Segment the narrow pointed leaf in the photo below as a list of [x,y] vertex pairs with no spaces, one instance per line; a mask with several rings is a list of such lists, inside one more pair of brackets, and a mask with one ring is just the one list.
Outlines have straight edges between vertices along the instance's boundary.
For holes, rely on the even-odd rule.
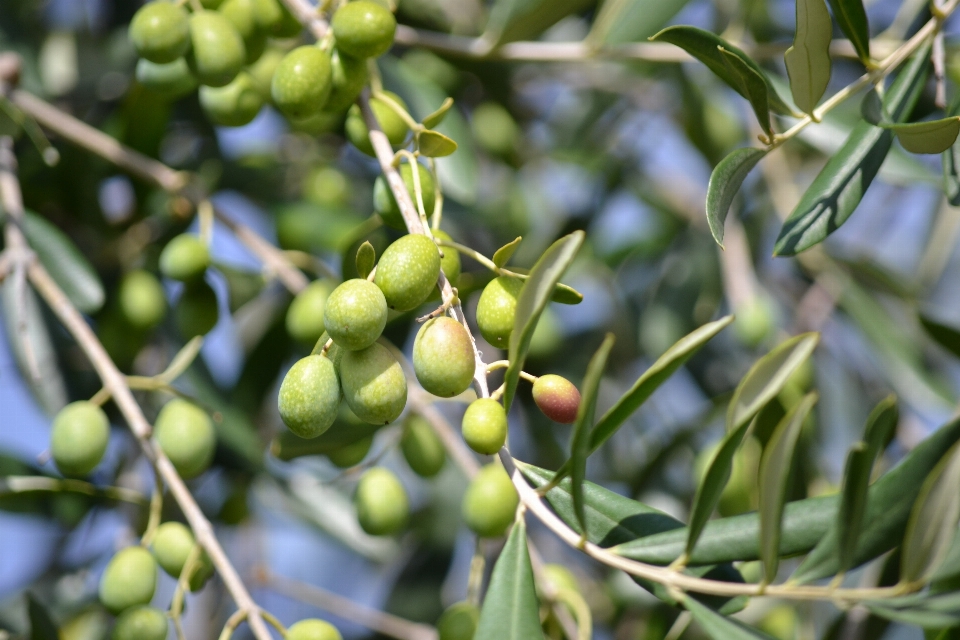
[[60,636],[57,626],[46,606],[29,591],[27,595],[28,605],[28,616],[30,624],[30,640],[59,640]]
[[[954,592],[932,595],[925,593],[914,594],[882,600],[868,601],[863,604],[874,614],[892,620],[929,629],[939,629],[960,626],[960,593]],[[948,640],[956,636],[948,635],[943,640]]]
[[927,334],[936,342],[959,358],[960,356],[960,330],[954,327],[944,324],[926,316],[921,315],[920,321]]
[[513,255],[522,239],[519,235],[516,239],[499,248],[494,254],[492,260],[497,267],[503,267]]
[[576,305],[583,301],[583,294],[571,287],[562,283],[558,283],[555,287],[550,298],[552,302],[569,305]]
[[376,251],[373,246],[369,241],[364,241],[357,250],[356,259],[356,266],[359,278],[366,279],[373,269],[376,262]]
[[852,43],[859,58],[866,64],[870,61],[869,42],[869,33],[867,17],[861,0],[829,0],[834,16],[840,28]]
[[495,0],[490,8],[488,21],[481,39],[493,46],[512,41],[533,39],[558,21],[595,3],[591,0]]
[[724,225],[731,204],[746,177],[755,165],[766,155],[767,151],[763,149],[751,148],[741,148],[730,153],[716,166],[711,174],[707,189],[706,210],[708,224],[715,241],[723,247]]
[[534,640],[543,638],[539,615],[539,605],[536,594],[533,574],[528,551],[525,524],[521,521],[514,526],[504,547],[494,567],[482,608],[474,640]]
[[774,640],[774,638],[737,620],[724,616],[688,595],[684,597],[683,604],[691,614],[693,618],[708,636],[714,640]]
[[785,52],[784,59],[790,82],[791,92],[795,103],[802,111],[809,114],[813,112],[827,88],[831,74],[831,59],[829,51],[832,32],[832,23],[824,0],[796,0],[796,29],[793,45]]
[[508,412],[518,385],[520,373],[537,323],[559,279],[572,262],[584,239],[585,233],[579,230],[554,242],[544,253],[534,266],[525,282],[518,299],[515,320],[509,343],[509,363],[504,380],[505,389],[503,397],[505,407]]
[[779,563],[783,513],[793,456],[802,426],[818,398],[817,393],[809,393],[781,421],[774,431],[763,452],[759,470],[759,501],[761,552],[766,583],[771,583],[775,579]]
[[454,99],[447,97],[438,109],[423,118],[422,124],[428,129],[432,129],[441,123],[454,103]]
[[[955,142],[950,148],[943,152],[942,160],[944,179],[944,187],[945,193],[950,204],[955,206],[960,205],[960,142]],[[960,115],[960,93],[958,93],[948,110],[948,115],[953,116]]]
[[423,130],[418,137],[418,148],[422,156],[431,157],[443,157],[451,155],[457,150],[458,146],[455,141],[441,133],[431,130]]
[[31,212],[25,212],[23,223],[23,232],[28,242],[41,262],[75,307],[84,313],[93,313],[101,308],[105,299],[104,289],[97,272],[68,236],[44,218]]
[[589,44],[596,45],[605,44],[610,45],[637,42],[641,41],[653,35],[663,28],[688,2],[688,0],[605,0],[601,5],[590,31],[585,40]]
[[772,136],[768,91],[769,87],[768,82],[762,72],[747,63],[744,59],[722,47],[718,47],[724,63],[733,76],[739,81],[741,87],[740,92],[746,97],[752,108],[762,129],[768,136]]
[[960,133],[960,116],[953,116],[939,120],[900,124],[885,124],[881,126],[894,132],[902,146],[909,152],[919,154],[936,154],[944,152],[952,146]]

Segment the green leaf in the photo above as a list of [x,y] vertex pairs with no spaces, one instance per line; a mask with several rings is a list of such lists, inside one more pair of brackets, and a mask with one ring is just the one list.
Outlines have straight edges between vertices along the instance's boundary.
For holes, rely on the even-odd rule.
[[376,260],[376,251],[372,244],[368,241],[364,241],[357,250],[355,262],[359,278],[366,279],[373,270]]
[[683,604],[706,634],[714,640],[774,640],[774,638],[737,620],[726,617],[699,602],[687,594],[683,600]]
[[558,283],[555,287],[550,298],[552,302],[569,305],[576,305],[583,301],[583,294],[571,287],[562,283]]
[[581,229],[554,242],[544,253],[534,266],[524,284],[518,299],[515,320],[509,343],[509,364],[504,379],[505,390],[503,397],[505,408],[508,412],[518,385],[520,373],[538,320],[561,276],[572,262],[584,239],[585,234]]
[[574,508],[581,529],[585,529],[585,512],[583,484],[585,480],[587,459],[590,454],[590,431],[594,422],[598,390],[610,351],[615,341],[615,335],[608,333],[600,347],[591,359],[584,378],[581,391],[582,397],[578,410],[571,441],[571,454],[570,458],[572,489]]
[[762,72],[749,64],[741,57],[720,46],[718,48],[731,76],[737,80],[740,86],[739,92],[745,96],[753,109],[759,124],[764,132],[768,137],[772,136],[768,91],[772,89]]
[[28,593],[28,615],[30,623],[30,640],[59,640],[60,637],[57,626],[48,610],[32,593]]
[[[951,205],[956,206],[960,205],[960,142],[955,142],[950,148],[943,152],[942,159],[944,182],[944,190]],[[948,115],[953,116],[960,115],[960,93],[958,93],[948,110]]]
[[957,524],[960,519],[960,442],[951,448],[925,480],[910,515],[902,548],[901,569],[901,581],[907,583],[926,580],[937,570],[945,557],[957,531]]
[[493,570],[482,608],[474,640],[531,640],[543,638],[539,615],[539,604],[537,599],[533,574],[528,552],[525,525],[522,520],[515,524]]
[[919,319],[923,327],[932,339],[956,356],[960,358],[960,330],[951,326],[941,323],[927,316],[921,315]]
[[937,120],[912,123],[905,123],[881,124],[883,128],[891,130],[895,133],[902,146],[909,152],[919,154],[937,154],[947,151],[954,143],[960,133],[960,115]]
[[721,247],[724,234],[724,223],[733,199],[739,190],[744,180],[751,170],[766,154],[768,150],[752,148],[741,148],[730,153],[716,166],[711,174],[707,190],[706,207],[707,221],[714,239]]
[[423,118],[422,125],[428,129],[432,129],[441,123],[450,109],[453,105],[454,101],[451,97],[447,97],[438,109]]
[[861,0],[829,0],[835,18],[841,30],[849,38],[862,62],[866,64],[870,61],[869,42],[869,32],[867,18],[864,7]]
[[93,313],[101,308],[105,299],[103,286],[96,271],[79,250],[70,238],[43,217],[28,211],[24,214],[23,231],[28,242],[41,262],[75,307],[84,313]]
[[488,22],[481,39],[492,47],[508,42],[532,39],[562,19],[594,4],[596,0],[496,0],[490,9]]
[[781,530],[784,506],[793,456],[801,429],[809,413],[818,399],[817,393],[813,392],[808,394],[783,418],[774,431],[764,449],[759,468],[759,501],[761,552],[766,583],[772,583],[776,576],[779,563]]
[[429,129],[420,132],[418,135],[418,149],[421,155],[428,157],[443,157],[451,155],[457,150],[458,146],[455,141],[441,133]]
[[832,33],[831,19],[824,0],[796,0],[796,31],[793,44],[785,53],[784,59],[790,83],[791,93],[796,104],[803,112],[811,114],[826,91],[831,75],[831,59],[829,51]]
[[590,32],[585,40],[590,43],[598,45],[602,44],[611,45],[639,42],[653,35],[663,28],[688,2],[688,0],[605,0],[602,4]]
[[869,610],[875,614],[896,621],[931,629],[960,626],[960,593],[955,592],[932,595],[926,592],[882,600],[868,601],[864,603]]
[[[879,170],[892,145],[893,132],[860,120],[840,149],[825,165],[782,227],[774,249],[774,255],[787,256],[796,254],[822,241],[846,221],[856,208]],[[929,53],[929,44],[919,50],[898,76],[884,97],[884,108],[894,121],[899,122],[906,118],[916,101],[925,82]]]
[[516,239],[499,248],[494,254],[492,260],[497,267],[503,267],[513,255],[522,239],[519,235]]

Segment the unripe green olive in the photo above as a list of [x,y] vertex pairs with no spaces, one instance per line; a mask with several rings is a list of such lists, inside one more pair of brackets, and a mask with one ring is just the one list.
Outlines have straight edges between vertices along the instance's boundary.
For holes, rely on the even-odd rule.
[[272,33],[280,26],[284,16],[280,4],[277,0],[254,0],[254,13],[257,25],[264,31]]
[[552,374],[541,376],[534,382],[532,392],[533,398],[539,409],[550,419],[561,424],[570,424],[576,420],[581,398],[579,391],[570,381],[558,375]]
[[338,413],[340,402],[340,386],[333,362],[325,356],[313,355],[303,358],[293,365],[284,377],[278,396],[278,408],[284,423],[293,433],[303,438],[313,438],[325,432],[333,423]]
[[214,10],[219,8],[222,4],[224,0],[200,0],[201,6],[205,9]]
[[190,93],[199,85],[191,72],[186,60],[181,57],[171,62],[162,64],[154,63],[144,59],[139,60],[136,67],[136,77],[138,82],[151,91],[167,99],[174,100]]
[[139,546],[131,546],[118,551],[108,564],[101,578],[99,586],[99,598],[104,607],[116,615],[131,607],[149,604],[153,597],[157,580],[157,564],[149,551]]
[[336,628],[328,622],[318,619],[306,619],[300,621],[289,627],[285,636],[285,640],[342,640],[342,636]]
[[479,620],[480,612],[478,606],[465,601],[456,603],[447,608],[440,617],[437,623],[438,640],[473,640]]
[[371,535],[391,535],[399,532],[406,525],[409,515],[409,503],[406,491],[394,473],[383,467],[375,467],[365,472],[359,480],[354,498],[359,523],[364,531]]
[[76,401],[62,408],[54,419],[51,436],[51,449],[52,457],[58,469],[66,476],[86,476],[99,464],[106,450],[109,439],[109,421],[102,408],[88,401]]
[[332,286],[326,281],[320,280],[311,283],[295,297],[286,314],[286,327],[290,336],[302,343],[313,346],[324,332],[324,310],[326,301],[332,291]]
[[462,433],[465,441],[476,452],[487,455],[494,455],[505,444],[508,428],[508,422],[504,407],[496,400],[489,398],[480,398],[471,403],[467,408],[462,419]]
[[425,301],[436,286],[440,271],[440,255],[439,250],[433,240],[421,234],[410,234],[402,237],[387,247],[377,265],[374,281],[383,293],[389,308],[399,311],[407,311],[415,308]]
[[297,17],[291,13],[284,3],[280,1],[281,19],[271,31],[271,35],[277,38],[290,38],[300,35],[303,29],[303,25]]
[[764,296],[757,296],[736,310],[736,317],[733,326],[736,335],[747,346],[754,347],[759,346],[775,327],[774,310],[769,300]]
[[203,276],[210,263],[210,255],[206,244],[197,236],[190,234],[181,234],[169,241],[161,253],[159,263],[161,273],[166,277],[185,282],[193,281]]
[[446,453],[443,445],[436,432],[426,419],[419,415],[412,414],[405,420],[403,434],[400,441],[401,450],[404,458],[413,471],[422,477],[427,478],[435,476],[442,468],[446,459]]
[[271,93],[274,103],[285,115],[295,118],[302,118],[319,113],[323,108],[331,91],[331,62],[329,54],[312,45],[305,45],[292,50],[282,59],[274,74],[271,86]]
[[366,348],[358,351],[345,351],[340,366],[341,382],[345,400],[352,411],[363,421],[372,424],[387,424],[397,419],[405,407],[407,395],[407,386],[403,371],[399,363],[387,348],[376,342]]
[[271,100],[271,85],[273,76],[277,67],[285,55],[285,51],[276,47],[268,47],[256,61],[248,66],[246,71],[254,85],[265,101]]
[[[397,202],[389,186],[383,177],[381,175],[375,180],[373,194],[374,209],[388,226],[406,231],[406,226]],[[435,185],[431,173],[421,163],[416,163],[420,181],[425,212],[429,217],[433,213],[436,200],[436,194]],[[399,168],[399,172],[405,184],[406,188],[415,207],[417,206],[412,165],[404,162]]]
[[488,343],[495,347],[506,349],[509,345],[509,341],[516,316],[517,301],[523,285],[522,279],[505,276],[499,276],[486,285],[479,300],[476,313],[477,324],[481,334]]
[[334,342],[343,348],[349,350],[357,350],[365,348],[374,343],[381,334],[385,326],[387,317],[387,303],[383,293],[378,286],[364,279],[353,279],[340,284],[327,299],[324,311],[324,325]]
[[354,57],[335,49],[331,58],[332,80],[332,89],[324,108],[326,111],[339,113],[347,110],[361,93],[369,78],[367,65],[364,59]]
[[377,57],[388,51],[393,42],[396,26],[396,20],[390,11],[377,3],[364,0],[359,0],[342,5],[334,14],[331,25],[338,47],[350,55],[360,58]]
[[[171,521],[162,524],[158,527],[151,542],[151,549],[158,564],[166,573],[178,580],[188,559],[196,544],[194,536],[188,527],[179,522]],[[189,584],[191,591],[197,591],[213,573],[213,564],[206,552],[202,551],[193,572],[189,578]]]
[[329,460],[337,467],[344,469],[352,467],[362,462],[370,450],[373,442],[373,436],[369,435],[354,442],[343,446],[326,454]]
[[464,496],[462,506],[462,515],[467,526],[480,537],[497,537],[503,535],[514,520],[519,498],[515,488],[502,466],[495,462],[482,468],[470,483]]
[[302,195],[312,202],[324,207],[334,207],[346,204],[350,195],[351,187],[349,179],[340,171],[333,167],[327,166],[318,166],[312,170],[304,180],[302,186]]
[[342,124],[344,119],[343,114],[330,112],[322,110],[316,113],[311,114],[303,118],[295,118],[287,115],[287,120],[292,130],[314,136],[338,131],[342,128]]
[[236,127],[246,125],[254,119],[263,107],[265,99],[248,73],[241,71],[231,83],[223,87],[214,87],[202,86],[199,91],[199,100],[206,116],[215,125]]
[[[454,287],[458,286],[461,273],[461,259],[458,251],[450,247],[442,247],[443,255],[441,259],[441,269],[445,275],[450,284]],[[437,229],[431,232],[435,239],[449,242],[453,242],[453,238],[449,234],[442,230]]]
[[477,106],[472,115],[471,126],[474,137],[480,146],[490,153],[499,156],[509,156],[514,152],[520,136],[519,128],[508,111],[499,104],[492,102],[486,102]]
[[267,34],[259,25],[256,18],[256,0],[227,0],[219,7],[219,12],[229,20],[243,40],[245,52],[245,60],[246,64],[252,64],[261,56],[265,49],[267,40]]
[[413,365],[418,380],[425,390],[440,397],[453,397],[467,390],[472,382],[476,367],[475,355],[470,338],[463,326],[455,320],[446,316],[440,316],[429,320],[421,326],[416,337],[413,348]]
[[218,12],[212,11],[200,11],[192,14],[190,21],[190,29],[192,48],[186,59],[200,84],[217,87],[230,83],[241,70],[246,59],[246,49],[242,38],[228,19]]
[[168,632],[168,623],[166,614],[158,609],[147,606],[140,606],[127,609],[117,618],[111,636],[111,640],[166,640]]
[[566,566],[559,564],[545,564],[543,567],[543,574],[545,579],[552,584],[555,589],[562,590],[570,590],[578,593],[580,592],[578,580],[570,570]]
[[219,314],[219,308],[216,293],[209,284],[202,280],[198,280],[187,284],[174,309],[174,320],[180,332],[184,338],[189,339],[195,336],[208,334],[218,322]]
[[146,4],[137,11],[130,23],[129,36],[140,57],[161,64],[171,62],[184,55],[190,47],[188,14],[183,8],[171,2],[161,1],[154,1]]
[[162,285],[154,275],[144,270],[135,270],[126,274],[120,282],[118,293],[118,307],[125,320],[135,328],[145,330],[151,329],[161,322],[166,312],[167,304],[166,299]]
[[[389,106],[377,98],[371,98],[370,105],[372,111],[382,130],[386,135],[390,143],[395,146],[402,144],[405,140],[409,132],[409,128],[404,120]],[[370,156],[376,156],[369,139],[369,132],[358,106],[354,105],[349,111],[345,126],[345,133],[348,140],[363,153]],[[384,92],[396,102],[405,110],[408,110],[404,101],[398,96],[390,92]]]
[[197,406],[183,399],[176,398],[168,402],[161,410],[154,425],[154,435],[161,449],[184,479],[196,477],[208,468],[214,456],[216,445],[216,436],[213,424],[207,413]]

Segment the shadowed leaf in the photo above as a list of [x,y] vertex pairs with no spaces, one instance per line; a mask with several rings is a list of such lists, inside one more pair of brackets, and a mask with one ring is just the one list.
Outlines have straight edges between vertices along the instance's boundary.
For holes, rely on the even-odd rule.
[[925,316],[921,315],[920,322],[930,337],[943,347],[958,357],[960,357],[960,330],[948,325],[944,324]]
[[831,60],[829,50],[831,41],[832,29],[831,19],[824,0],[796,0],[796,31],[793,44],[785,53],[784,59],[790,82],[791,93],[796,104],[804,112],[809,114],[813,112],[823,95],[829,83],[831,72]]
[[902,548],[901,581],[908,583],[927,579],[938,569],[954,538],[960,518],[960,453],[960,444],[955,444],[941,460],[925,481],[911,512]]
[[737,79],[740,85],[740,93],[746,97],[754,111],[760,126],[767,136],[772,136],[768,92],[773,90],[766,79],[762,72],[751,65],[743,58],[721,46],[719,48],[723,61],[733,77]]
[[690,596],[684,596],[683,604],[706,634],[714,640],[774,640],[774,638],[737,620],[726,617],[702,604]]
[[870,60],[869,43],[869,32],[867,18],[863,4],[861,0],[829,0],[834,16],[840,28],[853,44],[859,58],[866,64]]
[[70,238],[59,229],[41,216],[28,211],[24,215],[23,230],[27,240],[41,262],[75,307],[83,313],[92,313],[98,311],[103,305],[105,298],[103,286],[96,271]]
[[746,177],[752,169],[766,154],[767,150],[752,148],[741,148],[730,153],[716,166],[711,174],[707,189],[706,206],[707,221],[714,239],[721,247],[724,234],[724,223],[731,204]]

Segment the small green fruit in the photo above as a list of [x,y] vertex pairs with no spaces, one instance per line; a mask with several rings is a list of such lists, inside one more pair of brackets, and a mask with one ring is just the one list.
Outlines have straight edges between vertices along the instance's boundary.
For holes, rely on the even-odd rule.
[[314,438],[325,432],[333,423],[337,416],[340,403],[340,386],[333,362],[325,356],[313,355],[303,358],[293,365],[284,377],[278,396],[278,407],[284,423],[293,433],[303,438]]
[[166,277],[185,282],[193,281],[203,276],[210,263],[210,255],[206,244],[197,236],[190,234],[181,234],[169,241],[161,253],[159,263],[161,273]]
[[446,453],[442,442],[433,428],[426,419],[419,415],[412,414],[405,420],[403,434],[400,441],[401,450],[406,461],[413,471],[422,477],[427,478],[435,476],[442,468],[446,459]]
[[734,332],[745,345],[755,347],[762,343],[775,327],[774,310],[769,300],[763,296],[757,296],[736,310],[736,318],[733,325]]
[[440,271],[440,253],[434,241],[424,235],[416,234],[409,234],[392,243],[384,252],[377,265],[374,281],[383,293],[389,308],[399,311],[407,311],[415,308],[425,301],[436,286]]
[[[404,120],[389,106],[377,98],[371,98],[370,103],[371,109],[382,130],[386,135],[390,143],[395,146],[402,144],[405,140],[409,132],[409,128]],[[345,132],[348,140],[362,152],[370,156],[376,156],[369,139],[369,132],[358,106],[354,105],[349,111],[345,126]],[[405,110],[408,110],[404,101],[398,96],[390,92],[384,92]]]
[[[196,541],[190,529],[179,522],[172,521],[161,524],[157,529],[151,542],[151,549],[158,564],[166,573],[175,579],[179,578],[190,555],[196,545]],[[189,579],[189,584],[191,591],[195,591],[202,587],[213,573],[214,568],[211,560],[204,550],[201,554],[200,559]]]
[[131,607],[149,604],[153,597],[157,580],[157,564],[148,550],[138,546],[131,546],[118,551],[108,564],[101,578],[99,588],[99,598],[104,607],[116,615]]
[[219,308],[216,293],[209,284],[202,280],[198,280],[187,285],[177,302],[174,312],[175,323],[184,338],[189,339],[195,336],[208,334],[218,322],[219,314]]
[[124,276],[119,286],[118,295],[118,307],[125,320],[133,327],[143,330],[149,330],[161,322],[166,312],[167,304],[166,299],[162,285],[154,275],[146,271],[136,270],[130,272]]
[[312,170],[304,180],[302,187],[302,195],[315,204],[325,207],[334,207],[346,204],[350,195],[351,189],[350,180],[340,171],[330,166],[319,166]]
[[543,567],[543,573],[546,580],[551,583],[554,588],[560,590],[567,590],[579,593],[580,592],[578,580],[570,570],[566,566],[559,564],[545,564]]
[[147,606],[140,606],[125,610],[116,620],[111,636],[112,640],[166,640],[168,632],[168,622],[165,613],[155,608]]
[[468,527],[480,537],[497,537],[503,535],[515,519],[515,513],[520,499],[510,479],[501,465],[495,462],[482,468],[471,482],[464,496],[462,506],[462,515]]
[[365,348],[374,343],[381,334],[386,324],[387,314],[387,303],[383,293],[377,285],[362,279],[353,279],[340,284],[328,297],[324,311],[324,323],[326,330],[337,344],[346,350],[357,350]]
[[504,407],[496,400],[489,398],[480,398],[470,404],[464,414],[462,421],[462,433],[465,441],[476,452],[487,455],[494,455],[505,443],[508,430],[508,422]]
[[267,34],[259,25],[256,18],[256,0],[226,0],[219,9],[220,13],[229,20],[243,40],[245,52],[245,62],[251,64],[257,61],[265,50],[267,41]]
[[272,36],[278,38],[291,38],[300,35],[303,29],[302,23],[287,9],[286,5],[281,2],[280,7],[282,16],[280,21],[274,28],[271,33]]
[[342,637],[336,627],[325,621],[317,619],[304,619],[289,627],[284,640],[342,640]]
[[376,342],[362,350],[344,352],[340,366],[341,380],[344,398],[351,410],[363,421],[372,424],[387,424],[397,419],[405,407],[407,395],[407,385],[401,366],[387,348]]
[[249,65],[246,71],[254,85],[265,101],[271,100],[271,85],[273,76],[279,64],[285,55],[285,51],[276,47],[268,47],[255,62]]
[[297,48],[290,52],[282,59],[275,72],[271,86],[271,95],[276,106],[287,116],[300,119],[319,113],[323,108],[331,91],[331,62],[329,54],[312,45],[306,45]]
[[393,42],[396,26],[396,20],[391,12],[379,4],[365,0],[360,0],[342,5],[335,13],[331,25],[338,47],[350,55],[360,58],[377,57],[388,51]]
[[99,464],[106,450],[109,439],[109,421],[103,410],[98,406],[88,401],[78,401],[69,404],[59,411],[54,420],[51,436],[51,449],[52,457],[58,469],[66,476],[86,476]]
[[254,14],[257,25],[262,31],[272,33],[280,27],[284,18],[284,14],[277,0],[254,0]]
[[[455,249],[448,247],[442,247],[443,256],[441,259],[441,269],[452,287],[457,287],[458,285],[461,273],[461,260],[459,252]],[[453,238],[449,234],[442,230],[434,230],[431,232],[435,239],[449,242],[453,242]]]
[[502,156],[509,156],[515,151],[517,142],[521,136],[519,128],[508,111],[498,103],[487,102],[479,105],[473,112],[471,126],[474,137],[480,146],[493,155]]
[[453,397],[465,391],[469,388],[474,376],[476,365],[474,350],[468,334],[462,325],[454,319],[445,316],[441,316],[429,320],[421,327],[416,337],[413,349],[413,365],[418,380],[425,390],[440,397]]
[[538,407],[547,417],[556,422],[563,424],[573,423],[576,419],[581,399],[579,391],[573,384],[563,377],[553,374],[548,374],[540,377],[534,382],[532,392],[533,398]]
[[192,48],[186,59],[200,84],[217,87],[226,85],[232,81],[241,70],[246,59],[246,49],[242,38],[228,19],[220,13],[213,11],[200,11],[192,14],[190,18],[190,29]]
[[153,1],[142,6],[135,14],[129,25],[129,36],[140,57],[158,64],[169,63],[184,55],[190,47],[188,14],[183,8],[171,2],[161,1]]
[[142,58],[138,61],[135,74],[138,82],[151,91],[166,99],[174,100],[184,96],[195,90],[198,84],[184,58],[178,58],[172,62],[163,64],[154,63]]
[[523,285],[523,280],[506,276],[499,276],[486,285],[479,300],[476,313],[477,324],[481,334],[488,343],[497,348],[506,349],[509,345],[509,341],[516,315],[517,300]]
[[197,406],[183,399],[177,398],[167,403],[161,410],[155,422],[154,435],[161,449],[184,479],[196,477],[206,470],[212,461],[216,446],[216,436],[213,424],[207,413]]
[[[388,226],[402,230],[406,230],[406,226],[398,205],[389,186],[381,175],[375,180],[373,194],[374,209]],[[435,185],[431,174],[422,164],[416,163],[420,181],[425,212],[427,216],[431,216],[435,208],[436,196]],[[412,165],[404,162],[399,168],[399,172],[405,184],[406,188],[415,207],[417,206]]]
[[359,523],[364,531],[371,535],[391,535],[399,532],[406,525],[409,515],[409,504],[406,491],[394,473],[382,467],[375,467],[365,472],[359,480],[354,499]]
[[222,126],[239,127],[247,124],[255,118],[262,108],[265,101],[256,84],[248,73],[242,71],[228,85],[221,87],[214,87],[202,86],[199,91],[199,100],[206,116],[214,124]]
[[354,57],[335,49],[331,57],[332,73],[332,90],[324,108],[326,111],[340,113],[347,110],[354,103],[369,79],[366,60]]
[[223,0],[200,0],[201,6],[205,9],[214,10],[219,8],[223,2]]
[[343,118],[343,114],[329,112],[323,109],[322,111],[309,115],[303,118],[295,118],[287,116],[288,123],[293,131],[304,133],[311,136],[317,136],[338,131],[342,128]]
[[373,442],[373,435],[358,440],[326,454],[329,460],[336,466],[343,469],[349,468],[361,463],[369,452]]
[[326,301],[333,289],[327,281],[314,281],[295,297],[286,314],[286,327],[289,335],[296,340],[312,347],[324,332],[324,310]]
[[476,605],[466,601],[453,604],[444,611],[437,622],[438,640],[473,640],[479,620],[480,611]]

